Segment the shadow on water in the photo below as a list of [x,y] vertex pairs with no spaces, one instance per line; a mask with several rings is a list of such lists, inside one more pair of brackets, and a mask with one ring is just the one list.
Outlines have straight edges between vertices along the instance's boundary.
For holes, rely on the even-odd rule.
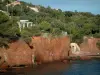
[[56,62],[45,64],[39,65],[33,68],[32,67],[20,68],[16,68],[12,69],[5,73],[0,73],[0,75],[100,75],[100,60],[96,60],[92,59],[94,60],[83,60],[85,61],[80,60],[76,60],[69,62],[71,63]]
[[55,73],[58,75],[59,75],[61,74],[59,73],[68,67],[68,63],[60,62],[54,62],[52,63],[48,63],[40,65],[35,66],[34,68],[31,67],[19,68],[8,69],[8,71],[4,73],[0,73],[0,75],[55,75]]

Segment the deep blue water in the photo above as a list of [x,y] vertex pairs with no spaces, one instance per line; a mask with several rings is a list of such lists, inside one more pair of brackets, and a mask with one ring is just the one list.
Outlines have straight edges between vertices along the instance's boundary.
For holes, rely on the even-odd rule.
[[34,68],[30,68],[22,69],[19,71],[13,70],[6,73],[0,73],[0,75],[100,75],[100,60],[85,60],[83,61],[77,60],[73,61],[69,62],[71,63],[56,62],[53,63],[40,65]]
[[90,60],[92,61],[89,60],[87,61],[73,61],[70,67],[68,67],[68,69],[63,70],[61,75],[100,75],[100,60]]

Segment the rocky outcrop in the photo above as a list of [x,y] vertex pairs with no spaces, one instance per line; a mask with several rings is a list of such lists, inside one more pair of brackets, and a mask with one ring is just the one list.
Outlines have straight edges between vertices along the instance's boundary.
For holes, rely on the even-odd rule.
[[96,55],[100,54],[100,51],[96,44],[100,39],[99,38],[95,38],[91,37],[92,38],[85,38],[83,43],[80,44],[81,51],[82,51],[84,55]]
[[28,45],[23,41],[21,40],[17,40],[19,41],[14,42],[10,44],[9,43],[9,48],[7,49],[3,49],[3,47],[0,51],[1,55],[1,61],[0,61],[2,65],[4,61],[5,63],[6,61],[6,65],[12,66],[17,65],[17,66],[22,65],[27,65],[32,64],[32,51]]
[[4,55],[4,49],[2,48],[0,48],[0,65],[2,65],[3,64],[5,60]]
[[11,5],[15,6],[16,5],[20,5],[21,4],[20,1],[15,1],[11,3],[6,5],[7,6],[11,6]]
[[71,43],[70,45],[72,54],[79,54],[80,52],[80,48],[77,43]]
[[32,37],[32,42],[30,46],[23,41],[24,40],[19,40],[15,42],[9,44],[9,48],[5,49],[6,48],[1,48],[0,51],[0,65],[2,65],[6,63],[6,65],[13,66],[26,65],[30,65],[34,64],[34,59],[37,62],[51,62],[56,60],[60,60],[64,59],[68,57],[68,51],[70,48],[70,42],[69,37],[53,38],[49,39],[51,38],[37,37]]
[[27,7],[36,12],[39,12],[39,9],[36,7],[31,7],[27,6]]
[[[32,43],[31,41],[30,45],[26,44],[27,43],[22,40],[19,40],[15,42],[9,44],[9,48],[5,49],[6,48],[0,48],[0,65],[4,65],[6,62],[6,65],[12,66],[17,65],[17,66],[22,65],[30,65],[34,64],[34,61],[40,63],[51,62],[53,61],[66,59],[69,55],[72,56],[84,56],[93,55],[97,55],[99,54],[100,56],[100,50],[98,49],[96,44],[99,39],[100,41],[100,39],[94,38],[88,38],[84,39],[84,42],[79,45],[81,46],[79,46],[75,43],[71,43],[70,45],[70,38],[66,36],[57,38],[53,38],[47,37],[49,38],[40,37],[40,36],[38,37],[32,37]],[[71,50],[70,48],[71,45]],[[70,51],[70,55],[69,53]]]
[[[78,48],[78,45],[75,43],[71,43],[71,47],[70,56],[86,56],[87,58],[87,56],[100,55],[100,51],[96,44],[100,39],[98,38],[89,37],[91,38],[87,37],[85,37],[83,43],[80,44]],[[78,51],[78,52],[77,53],[77,51]]]
[[49,62],[57,60],[61,60],[67,58],[68,56],[68,51],[70,48],[70,42],[69,37],[54,38],[53,39],[51,38],[35,37],[32,38],[32,43],[31,44],[33,47],[33,51],[35,55],[35,60],[38,62]]

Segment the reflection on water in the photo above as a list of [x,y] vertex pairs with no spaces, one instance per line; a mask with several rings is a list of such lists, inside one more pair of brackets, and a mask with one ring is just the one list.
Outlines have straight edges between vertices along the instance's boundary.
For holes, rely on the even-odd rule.
[[43,64],[38,66],[34,68],[29,68],[31,67],[27,68],[23,68],[17,69],[19,68],[10,70],[6,73],[0,73],[0,75],[100,75],[100,60],[89,60],[81,61],[77,60],[75,61],[71,61],[71,63],[56,62],[48,64]]

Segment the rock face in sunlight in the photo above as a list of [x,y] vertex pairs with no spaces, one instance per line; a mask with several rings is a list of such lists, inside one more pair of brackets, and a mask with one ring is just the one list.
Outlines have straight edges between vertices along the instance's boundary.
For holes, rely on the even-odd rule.
[[81,44],[80,45],[81,51],[83,51],[83,54],[86,55],[96,55],[100,54],[100,50],[98,49],[96,44],[100,39],[94,38],[85,38],[83,43]]
[[[1,57],[2,61],[5,61],[7,65],[14,66],[15,65],[19,66],[20,65],[27,65],[32,64],[32,60],[31,62],[32,58],[31,54],[32,56],[31,52],[32,54],[30,47],[23,41],[19,40],[19,41],[14,42],[10,44],[9,43],[9,48],[7,49],[2,50],[2,48],[0,51],[2,51],[2,59]],[[1,63],[2,65],[2,62]]]
[[[65,37],[57,38],[48,39],[43,37],[33,37],[32,40],[31,46],[32,48],[29,47],[29,45],[27,45],[24,41],[20,40],[17,41],[9,44],[9,48],[7,49],[3,49],[5,48],[0,49],[0,65],[1,65],[5,64],[6,62],[6,65],[12,66],[17,65],[15,66],[23,65],[27,65],[34,64],[34,59],[38,62],[49,62],[57,60],[59,60],[67,58],[68,54],[68,50],[70,49],[70,42],[69,37]],[[4,62],[5,60],[5,63]]]
[[71,43],[70,45],[72,54],[79,54],[80,52],[80,48],[77,43]]
[[38,37],[33,37],[32,39],[32,43],[31,44],[33,47],[33,52],[35,53],[35,57],[37,62],[51,62],[51,61],[64,59],[68,57],[68,51],[70,48],[70,42],[69,37],[54,38],[51,39],[51,38],[46,39],[48,38]]
[[39,12],[38,8],[34,7],[29,7],[30,9],[36,12]]
[[[49,37],[47,38],[39,36],[40,37],[32,37],[32,43],[31,41],[30,46],[23,41],[24,40],[19,40],[15,42],[9,44],[9,48],[5,49],[6,48],[0,48],[0,65],[5,66],[5,64],[11,66],[17,65],[15,66],[24,65],[30,65],[34,64],[34,62],[40,63],[51,62],[57,60],[62,60],[67,58],[69,56],[67,55],[74,56],[81,56],[92,55],[96,55],[100,54],[100,50],[98,49],[96,44],[100,39],[94,38],[88,38],[84,39],[84,42],[80,44],[80,48],[76,43],[71,43],[70,45],[70,38],[66,36],[57,38]],[[71,45],[71,50],[70,48]],[[70,50],[70,55],[69,53]]]
[[95,38],[91,37],[91,38],[86,37],[83,42],[83,43],[80,44],[78,48],[78,45],[76,43],[72,43],[70,44],[71,46],[70,56],[80,56],[93,55],[100,55],[100,51],[96,44],[100,39]]
[[20,1],[15,1],[11,3],[6,5],[7,6],[11,6],[11,5],[15,6],[16,5],[20,5],[21,4]]

